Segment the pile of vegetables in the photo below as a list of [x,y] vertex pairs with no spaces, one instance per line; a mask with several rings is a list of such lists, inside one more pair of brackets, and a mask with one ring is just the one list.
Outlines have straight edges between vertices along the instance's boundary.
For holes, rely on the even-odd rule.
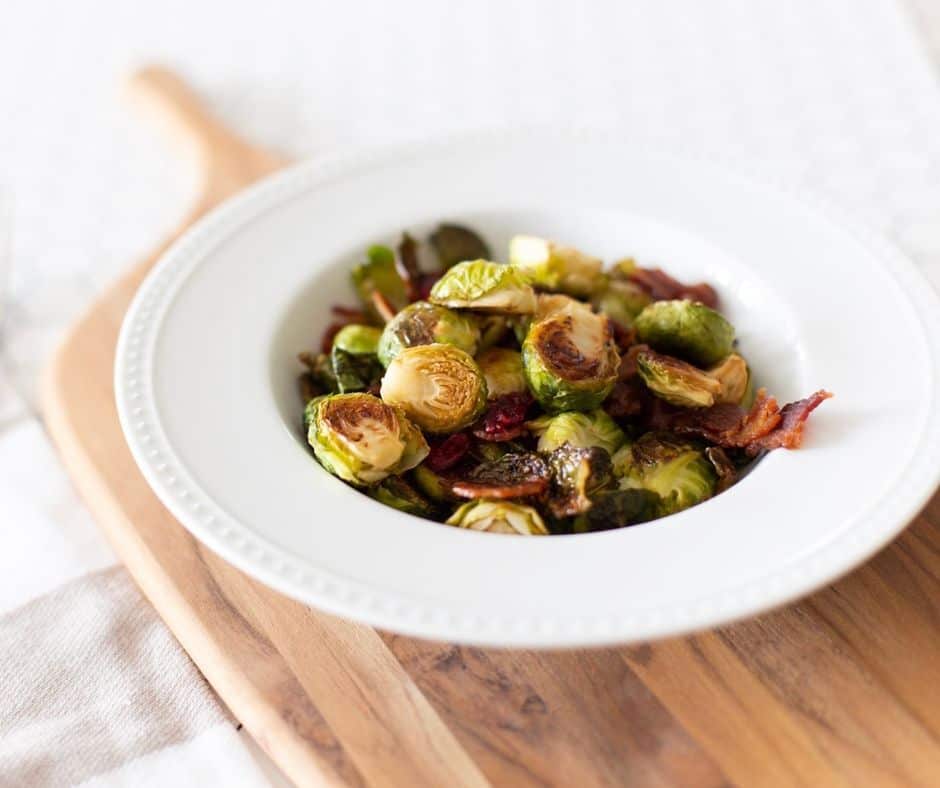
[[[736,348],[734,327],[719,313],[716,292],[706,284],[685,285],[658,269],[641,268],[627,258],[605,269],[600,259],[539,237],[517,236],[510,243],[507,263],[492,262],[488,244],[469,228],[444,223],[431,236],[425,250],[406,233],[397,249],[374,245],[350,276],[361,302],[358,308],[334,307],[336,320],[325,332],[319,353],[301,353],[304,429],[317,460],[329,472],[381,502],[406,512],[472,530],[529,535],[599,531],[645,522],[695,505],[730,487],[767,450],[798,447],[807,415],[831,394],[824,391],[782,407],[762,389],[755,391],[748,363]],[[419,253],[431,250],[436,259],[430,270],[419,262]]]

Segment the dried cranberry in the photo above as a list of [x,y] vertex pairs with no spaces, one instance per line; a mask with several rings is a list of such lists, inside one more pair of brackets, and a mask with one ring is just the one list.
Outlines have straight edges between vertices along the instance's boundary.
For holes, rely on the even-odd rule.
[[482,419],[478,422],[473,431],[475,436],[483,440],[497,442],[511,440],[522,434],[528,410],[534,400],[529,392],[515,392],[498,397],[492,401]]
[[471,444],[470,437],[465,433],[456,433],[430,447],[430,452],[425,461],[426,465],[434,472],[439,473],[447,470],[460,461],[469,449]]

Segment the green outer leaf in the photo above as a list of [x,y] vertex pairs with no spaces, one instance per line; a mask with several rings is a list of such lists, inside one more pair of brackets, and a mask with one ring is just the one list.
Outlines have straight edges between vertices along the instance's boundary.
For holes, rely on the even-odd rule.
[[375,245],[368,249],[368,261],[355,266],[351,273],[352,282],[366,312],[375,320],[381,322],[381,318],[376,311],[372,299],[372,293],[378,289],[396,310],[402,309],[408,302],[407,288],[403,279],[396,269],[394,251],[388,247]]
[[514,267],[480,259],[460,263],[451,268],[432,288],[429,300],[434,303],[455,308],[478,309],[500,313],[527,314],[535,311],[536,299],[527,277]]
[[637,317],[635,323],[638,339],[659,352],[674,356],[701,367],[707,367],[717,363],[732,352],[735,333],[732,325],[720,313],[702,304],[686,300],[657,301],[646,307]]
[[529,429],[539,435],[538,451],[550,452],[567,443],[578,448],[601,447],[611,454],[617,451],[626,439],[625,433],[607,413],[600,409],[596,409],[589,412],[565,412],[549,417],[543,417],[528,423]]

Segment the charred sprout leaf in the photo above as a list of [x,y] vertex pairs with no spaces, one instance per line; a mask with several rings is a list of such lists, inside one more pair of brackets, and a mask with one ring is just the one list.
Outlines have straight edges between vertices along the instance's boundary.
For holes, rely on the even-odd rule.
[[382,330],[378,346],[378,356],[383,365],[387,366],[405,348],[438,343],[454,345],[472,356],[476,352],[480,337],[479,327],[473,318],[438,305],[418,301],[404,308]]
[[578,297],[588,297],[603,286],[604,280],[601,260],[583,253],[576,249],[533,236],[520,235],[513,238],[509,246],[509,263],[525,272],[531,279],[534,285],[542,289],[565,292]]
[[395,311],[402,309],[408,302],[408,294],[406,285],[396,267],[395,253],[389,247],[375,245],[368,249],[368,261],[357,265],[353,269],[351,275],[353,285],[362,303],[364,311],[373,319],[383,322],[384,318],[378,314],[372,293],[379,292]]
[[376,354],[380,330],[371,326],[351,324],[346,326],[339,331],[334,339],[331,355],[331,361],[338,388],[341,393],[365,390],[379,380],[383,371]]
[[703,408],[712,406],[721,392],[721,383],[707,373],[687,363],[676,358],[646,350],[636,354],[637,373],[649,389],[657,396],[674,405],[691,408]]
[[571,303],[544,319],[534,322],[529,330],[522,348],[523,363],[529,387],[543,408],[551,414],[571,410],[590,410],[596,408],[610,392],[617,378],[620,360],[608,320],[604,317],[593,313],[587,305]]
[[491,256],[489,248],[480,236],[468,228],[459,225],[443,223],[439,226],[429,239],[437,254],[442,269],[448,269],[461,262],[482,259],[487,259]]
[[473,358],[455,346],[443,344],[431,344],[402,349],[388,366],[381,387],[382,400],[398,406],[423,429],[438,434],[459,431],[476,420],[486,407],[487,395],[486,383],[482,373]]
[[505,501],[474,500],[464,504],[457,509],[446,522],[451,525],[472,530],[506,534],[529,535],[545,535],[549,533],[539,513],[532,507]]
[[548,466],[541,456],[533,452],[522,452],[504,455],[495,461],[480,464],[453,482],[452,491],[463,498],[511,499],[538,496],[546,492],[549,486],[550,474]]
[[580,448],[567,443],[550,452],[547,456],[551,475],[551,486],[548,499],[548,506],[553,516],[557,518],[577,515],[588,511],[592,506],[592,496],[611,483],[613,476],[610,456],[606,450],[598,447]]
[[333,368],[329,353],[310,354],[305,352],[299,354],[299,360],[307,366],[313,383],[325,393],[335,393],[339,391],[339,386]]
[[704,304],[686,300],[657,301],[648,306],[637,316],[635,323],[638,339],[658,351],[703,367],[716,364],[733,351],[734,329],[724,317]]
[[609,530],[645,522],[660,516],[661,502],[660,496],[651,490],[639,488],[632,488],[604,493],[594,498],[592,507],[586,512],[574,519],[573,532],[580,533]]
[[632,328],[635,319],[651,301],[650,296],[638,286],[628,281],[612,279],[607,282],[605,287],[592,297],[592,303],[598,311],[608,316],[627,329]]
[[714,469],[717,476],[717,480],[715,494],[721,493],[734,484],[737,480],[738,474],[738,470],[725,451],[720,447],[710,447],[705,450],[705,454]]
[[369,495],[379,502],[407,513],[426,518],[433,518],[435,513],[435,507],[400,476],[390,476],[369,490]]
[[708,370],[708,374],[720,383],[721,389],[715,397],[715,402],[742,405],[751,385],[749,368],[744,359],[738,353],[731,353],[718,364]]
[[486,380],[489,399],[494,399],[503,395],[524,392],[527,388],[521,354],[517,351],[505,348],[492,348],[480,354],[476,360]]
[[499,264],[482,259],[457,263],[432,288],[429,301],[452,308],[462,308],[501,314],[531,314],[535,309],[535,294],[526,276],[512,266]]
[[589,412],[566,412],[551,416],[543,416],[527,423],[527,428],[539,437],[538,450],[542,452],[550,452],[566,444],[579,448],[600,447],[612,455],[624,443],[626,436],[622,430],[604,410],[596,409]]
[[309,415],[308,440],[322,466],[335,475],[355,485],[368,486],[414,467],[428,455],[428,446],[421,433],[400,410],[369,394],[354,393],[327,396],[316,402]]
[[411,478],[418,490],[432,501],[439,503],[457,502],[463,500],[451,490],[452,480],[432,470],[426,463],[422,463],[412,471]]
[[626,463],[618,456],[613,466],[620,475],[619,482],[621,489],[642,488],[657,493],[662,499],[660,516],[675,513],[706,500],[715,494],[717,483],[717,475],[706,455],[693,444],[665,433],[645,433],[632,446],[632,462]]
[[[398,247],[398,261],[401,267],[406,285],[410,285],[413,290],[416,286],[421,276],[421,272],[418,257],[418,244],[416,240],[406,232],[404,232]],[[414,297],[415,293],[411,291],[410,295]]]

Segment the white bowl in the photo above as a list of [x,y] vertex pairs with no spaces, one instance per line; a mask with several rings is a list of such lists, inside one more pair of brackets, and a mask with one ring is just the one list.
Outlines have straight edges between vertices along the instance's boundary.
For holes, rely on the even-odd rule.
[[[124,431],[139,466],[161,500],[196,537],[245,572],[293,597],[333,613],[412,635],[479,644],[558,647],[642,640],[703,628],[759,612],[807,593],[856,566],[895,536],[930,498],[940,477],[940,426],[936,386],[940,365],[940,303],[911,264],[883,242],[824,209],[710,164],[629,148],[611,137],[522,133],[457,139],[305,162],[261,183],[205,218],[170,249],[139,291],[123,326],[116,362],[116,397]],[[301,437],[296,352],[316,346],[331,303],[353,303],[347,272],[371,242],[392,242],[405,227],[420,237],[442,218],[478,228],[501,254],[511,233],[545,234],[609,259],[630,255],[682,277],[715,285],[759,381],[785,402],[824,387],[837,395],[812,415],[802,450],[772,452],[739,485],[700,506],[652,523],[602,533],[536,538],[493,535],[447,527],[386,508],[331,477],[313,460]]]

